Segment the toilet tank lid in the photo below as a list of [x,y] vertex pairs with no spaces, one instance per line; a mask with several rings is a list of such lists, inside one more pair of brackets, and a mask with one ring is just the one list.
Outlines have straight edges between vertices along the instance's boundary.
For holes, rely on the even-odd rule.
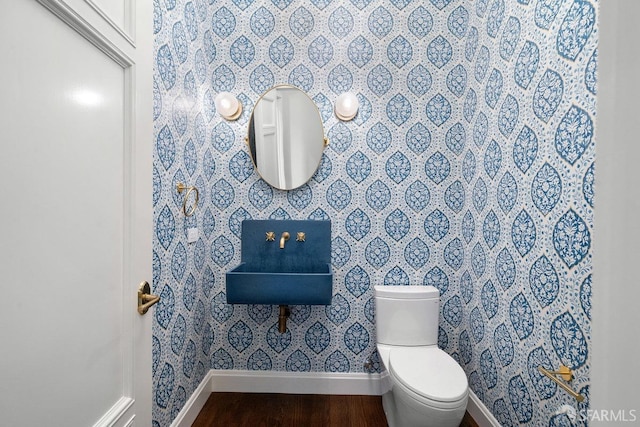
[[374,297],[401,299],[432,298],[439,298],[439,291],[435,286],[413,285],[388,285],[386,286],[378,285],[374,287]]

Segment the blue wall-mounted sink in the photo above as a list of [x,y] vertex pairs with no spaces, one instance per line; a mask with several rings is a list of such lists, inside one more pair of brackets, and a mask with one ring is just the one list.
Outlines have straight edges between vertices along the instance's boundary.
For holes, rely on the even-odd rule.
[[[226,286],[227,302],[231,304],[314,305],[331,305],[333,273],[330,262],[331,254],[331,221],[291,220],[245,220],[242,224],[241,247],[241,257],[242,263],[226,273]],[[285,231],[291,236],[284,244],[284,248],[280,248],[280,238]],[[267,241],[266,232],[273,232],[276,238],[272,241]],[[298,231],[305,234],[304,241],[296,241]]]

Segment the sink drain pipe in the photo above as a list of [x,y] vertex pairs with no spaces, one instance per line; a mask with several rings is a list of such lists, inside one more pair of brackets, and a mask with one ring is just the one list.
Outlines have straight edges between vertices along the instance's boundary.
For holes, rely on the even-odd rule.
[[285,333],[287,328],[286,325],[287,319],[290,315],[290,310],[288,305],[279,305],[279,309],[278,328],[279,333]]

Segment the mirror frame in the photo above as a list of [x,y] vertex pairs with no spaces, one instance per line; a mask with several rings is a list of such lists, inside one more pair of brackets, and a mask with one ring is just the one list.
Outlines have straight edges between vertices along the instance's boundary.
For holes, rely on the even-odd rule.
[[[277,189],[286,191],[293,190],[302,186],[310,181],[317,171],[321,163],[324,152],[329,143],[325,133],[324,124],[318,105],[314,101],[307,92],[293,85],[287,84],[279,84],[271,87],[262,93],[256,101],[251,109],[251,113],[247,127],[247,133],[245,137],[245,142],[255,171],[261,179],[272,187]],[[255,141],[252,146],[251,137],[251,129],[254,119],[255,108],[263,98],[266,95],[277,88],[282,88],[295,89],[306,96],[310,103],[315,107],[315,111],[322,130],[322,136],[321,141],[322,147],[317,165],[313,171],[305,181],[295,187],[287,188],[278,187],[264,178],[257,165],[257,157],[255,154]],[[254,126],[254,133],[255,131],[255,124]]]

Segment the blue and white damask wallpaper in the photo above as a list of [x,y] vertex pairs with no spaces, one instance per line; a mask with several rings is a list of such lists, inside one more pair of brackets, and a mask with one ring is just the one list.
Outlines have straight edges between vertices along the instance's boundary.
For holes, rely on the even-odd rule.
[[[155,311],[153,344],[154,425],[168,426],[209,369],[344,372],[363,372],[369,357],[378,371],[372,296],[374,284],[433,284],[442,292],[439,346],[453,355],[467,372],[471,388],[503,425],[570,425],[567,416],[554,414],[561,405],[576,402],[535,369],[539,364],[552,369],[564,363],[576,371],[575,388],[589,396],[591,265],[597,41],[597,0],[220,0],[154,0],[155,61],[154,88],[155,151],[154,162],[154,290],[163,296]],[[226,305],[224,272],[240,261],[240,223],[244,219],[332,219],[333,304],[329,306],[295,306],[285,334],[277,333],[277,307]],[[266,89],[281,82],[296,85],[308,93],[318,104],[330,142],[317,173],[308,184],[289,192],[272,189],[254,171],[243,141],[253,104]],[[232,91],[246,107],[238,122],[225,122],[215,112],[213,99],[219,91]],[[332,103],[343,91],[354,91],[362,106],[353,122],[339,122],[332,113]],[[201,197],[195,216],[187,218],[181,213],[182,199],[175,189],[177,181],[197,186]],[[200,239],[188,244],[186,229],[197,226]]]

